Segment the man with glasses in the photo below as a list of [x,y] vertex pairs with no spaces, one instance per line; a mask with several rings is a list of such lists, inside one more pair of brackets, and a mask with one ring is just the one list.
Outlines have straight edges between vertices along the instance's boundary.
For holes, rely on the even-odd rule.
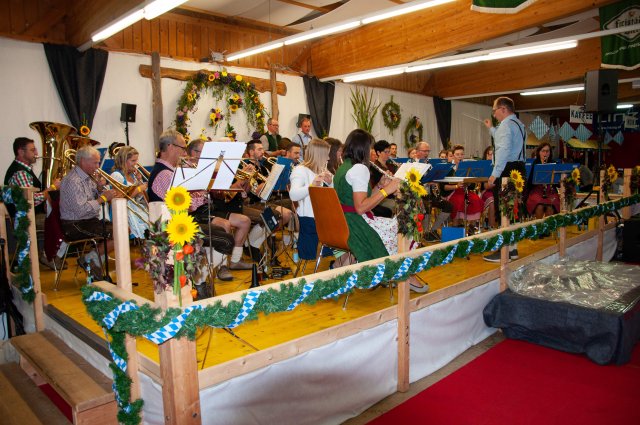
[[430,146],[428,142],[424,141],[421,141],[416,144],[416,161],[419,162],[427,162],[430,154]]
[[[488,188],[492,188],[494,193],[494,199],[497,200],[500,189],[502,177],[508,177],[512,170],[518,170],[524,178],[526,174],[525,169],[525,144],[526,136],[525,125],[515,116],[515,106],[513,100],[507,97],[498,97],[494,102],[492,111],[495,118],[499,123],[498,127],[493,127],[490,119],[485,119],[484,124],[489,129],[494,140],[494,166],[493,171],[488,181]],[[487,262],[500,262],[500,250],[483,257]],[[518,259],[517,244],[509,246],[509,259]],[[494,202],[497,216],[499,213],[499,202]]]
[[279,133],[279,124],[278,120],[270,117],[267,121],[267,132],[260,137],[260,141],[262,142],[265,153],[269,156],[280,156],[285,155],[285,151],[279,148],[282,138]]

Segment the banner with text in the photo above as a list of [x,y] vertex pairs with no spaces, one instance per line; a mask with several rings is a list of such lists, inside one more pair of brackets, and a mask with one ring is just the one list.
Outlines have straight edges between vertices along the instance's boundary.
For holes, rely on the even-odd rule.
[[[640,31],[632,31],[603,37],[601,39],[601,43],[602,67],[632,70],[640,67]],[[599,9],[601,30],[608,30],[640,24],[640,5],[638,0],[624,0],[619,2]]]
[[471,9],[475,11],[490,13],[513,14],[517,13],[534,3],[537,0],[473,0]]
[[591,124],[593,123],[593,113],[584,111],[584,106],[576,105],[570,105],[570,123]]

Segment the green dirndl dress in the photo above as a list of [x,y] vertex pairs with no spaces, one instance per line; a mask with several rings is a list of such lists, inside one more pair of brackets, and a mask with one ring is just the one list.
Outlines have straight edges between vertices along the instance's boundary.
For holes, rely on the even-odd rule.
[[[359,262],[363,262],[373,259],[384,257],[389,255],[387,250],[382,240],[376,231],[368,225],[361,215],[354,212],[345,212],[345,216],[349,229],[348,245],[354,255]],[[346,174],[353,166],[351,159],[345,159],[344,163],[337,169],[334,179],[334,188],[336,189],[338,197],[342,205],[354,207],[353,189],[346,179]],[[371,196],[371,190],[368,186],[367,196]]]

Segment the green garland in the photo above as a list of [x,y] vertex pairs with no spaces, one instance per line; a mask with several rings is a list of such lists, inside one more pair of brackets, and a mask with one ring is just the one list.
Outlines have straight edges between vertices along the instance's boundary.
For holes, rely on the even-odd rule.
[[29,231],[30,221],[28,216],[31,206],[24,196],[23,191],[19,186],[5,186],[2,190],[2,198],[3,202],[13,203],[16,209],[16,215],[19,216],[17,223],[14,223],[14,235],[17,245],[17,252],[19,256],[24,252],[23,257],[18,263],[14,280],[20,290],[22,298],[29,303],[33,302],[35,298],[31,274],[31,259],[28,251],[29,239]]
[[[405,128],[404,135],[404,142],[407,149],[415,147],[415,144],[423,139],[423,126],[419,118],[414,115],[408,122]],[[414,131],[417,131],[418,135],[417,140],[415,138]]]
[[390,132],[393,136],[394,131],[398,128],[401,120],[401,113],[400,108],[398,104],[394,102],[392,95],[391,100],[383,106],[381,113],[382,113],[384,125]]
[[[552,232],[561,227],[586,223],[590,218],[608,213],[633,204],[640,202],[640,195],[636,194],[630,197],[598,205],[572,213],[550,216],[541,222],[513,230],[506,230],[487,239],[477,238],[460,241],[455,245],[433,251],[423,271],[439,266],[454,252],[454,257],[463,258],[472,253],[481,253],[490,251],[505,244],[512,244],[525,239],[536,239],[545,232]],[[139,308],[121,314],[113,327],[105,331],[111,338],[111,349],[126,362],[127,356],[124,341],[125,334],[137,337],[151,333],[163,326],[182,313],[182,309],[174,308],[167,309],[164,316],[159,308],[154,308],[147,304]],[[197,329],[205,327],[225,327],[234,320],[240,311],[246,294],[242,294],[242,301],[230,301],[225,307],[220,300],[201,309],[193,310],[175,337],[186,337],[191,340],[195,339]],[[254,320],[258,318],[259,313],[268,314],[286,311],[289,305],[300,296],[306,281],[302,279],[297,283],[281,283],[279,291],[269,287],[261,296],[246,320]],[[110,294],[113,299],[106,301],[87,301],[94,292],[103,292],[98,288],[88,285],[82,288],[83,301],[89,313],[98,324],[102,324],[105,317],[123,302]],[[316,280],[314,287],[304,303],[312,305],[322,300],[323,296],[330,294],[343,287],[353,273],[346,272],[327,280]],[[110,366],[114,373],[114,381],[118,393],[122,399],[129,400],[131,380],[113,362]],[[117,419],[124,424],[139,424],[141,419],[139,414],[144,402],[139,399],[130,404],[128,411],[120,410]],[[365,266],[357,271],[358,277],[357,287],[366,287],[372,280],[377,271],[377,266]],[[396,260],[384,259],[385,269],[382,282],[391,280],[406,258]],[[404,276],[414,274],[418,268],[420,261],[413,261]]]

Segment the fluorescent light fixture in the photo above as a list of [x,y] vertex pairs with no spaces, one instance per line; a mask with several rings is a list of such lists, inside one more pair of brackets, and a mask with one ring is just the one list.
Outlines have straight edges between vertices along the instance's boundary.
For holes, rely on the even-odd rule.
[[93,43],[101,41],[122,30],[128,27],[138,21],[143,19],[144,13],[143,9],[139,9],[125,16],[92,36]]
[[548,52],[572,48],[575,48],[578,44],[576,40],[571,40],[555,43],[551,43],[521,48],[512,48],[500,51],[490,53],[482,60],[491,60],[508,58],[526,55]]
[[321,37],[327,35],[336,33],[354,28],[355,28],[361,25],[361,21],[359,20],[344,23],[333,26],[323,27],[316,30],[308,31],[290,38],[285,39],[284,44],[289,45],[314,38]]
[[633,107],[635,105],[631,104],[618,104],[617,107],[617,109],[629,109]]
[[520,95],[524,96],[552,94],[570,92],[583,91],[585,86],[581,85],[579,86],[570,86],[551,88],[541,89],[524,92],[521,92]]
[[430,63],[422,65],[410,66],[406,68],[406,72],[414,72],[445,67],[460,65],[464,64],[475,63],[483,60],[482,57],[476,56],[474,57],[470,57],[458,59],[446,60],[443,61]]
[[370,72],[359,74],[351,75],[342,79],[345,83],[358,81],[363,80],[376,78],[397,75],[402,73],[406,70],[403,66],[398,68],[395,68]]
[[284,46],[282,41],[277,42],[261,46],[253,49],[249,49],[242,51],[236,53],[226,57],[226,61],[233,61],[239,59],[256,54],[257,54],[272,50]]
[[155,0],[144,7],[144,19],[151,20],[167,12],[172,9],[177,7],[183,4],[189,0]]
[[362,19],[362,24],[367,24],[378,21],[398,16],[405,14],[451,2],[456,0],[428,0],[426,1],[416,1],[387,9],[385,12],[366,17]]

